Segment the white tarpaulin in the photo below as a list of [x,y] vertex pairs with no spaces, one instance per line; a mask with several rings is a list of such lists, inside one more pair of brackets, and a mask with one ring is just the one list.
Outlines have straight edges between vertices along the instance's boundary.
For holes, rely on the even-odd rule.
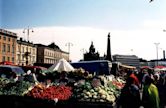
[[74,69],[71,65],[71,64],[66,61],[66,60],[62,58],[62,59],[59,60],[58,63],[54,64],[50,67],[47,69],[50,71],[59,71],[57,72],[66,71],[67,72],[74,71]]

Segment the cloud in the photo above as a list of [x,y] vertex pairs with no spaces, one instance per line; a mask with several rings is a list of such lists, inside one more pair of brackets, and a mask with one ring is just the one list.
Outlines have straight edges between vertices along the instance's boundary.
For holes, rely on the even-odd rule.
[[166,20],[166,16],[164,19],[156,20],[144,20],[142,24],[142,25],[145,29],[154,30],[160,30],[160,31],[165,28],[166,28],[166,22],[165,18]]
[[[73,61],[77,61],[81,59],[82,59],[82,54],[81,49],[83,48],[88,51],[92,40],[96,49],[100,54],[102,56],[106,53],[107,43],[107,36],[109,31],[111,35],[111,42],[112,54],[132,54],[136,55],[141,58],[148,59],[148,60],[157,58],[156,57],[156,48],[154,43],[156,42],[160,42],[159,48],[166,49],[166,45],[165,43],[166,37],[166,33],[162,32],[162,31],[159,27],[160,23],[153,24],[153,21],[145,21],[141,29],[133,30],[119,30],[107,29],[103,29],[88,27],[64,27],[60,26],[48,27],[39,27],[33,28],[34,32],[30,34],[30,41],[33,41],[33,43],[41,43],[47,45],[51,43],[51,42],[55,42],[62,50],[67,51],[68,51],[68,47],[64,45],[69,42],[70,42],[74,45],[70,48],[71,53],[70,57]],[[10,31],[16,32],[20,38],[21,37],[26,38],[26,35],[22,33],[23,29],[13,29]],[[159,58],[163,57],[162,56],[162,50],[159,49]],[[158,24],[158,26],[155,25]]]

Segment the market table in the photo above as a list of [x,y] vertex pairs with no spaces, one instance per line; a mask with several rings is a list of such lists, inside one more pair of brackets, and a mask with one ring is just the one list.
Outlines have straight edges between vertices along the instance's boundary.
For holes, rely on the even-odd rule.
[[81,101],[72,100],[72,99],[68,101],[60,101],[57,103],[53,102],[55,101],[51,101],[40,99],[36,99],[31,97],[23,96],[17,96],[9,95],[11,96],[4,95],[0,95],[0,105],[4,107],[15,108],[31,108],[29,107],[33,108],[35,107],[39,108],[37,107],[48,108],[113,108],[113,104],[109,103],[101,102],[89,102],[85,101],[81,102]]

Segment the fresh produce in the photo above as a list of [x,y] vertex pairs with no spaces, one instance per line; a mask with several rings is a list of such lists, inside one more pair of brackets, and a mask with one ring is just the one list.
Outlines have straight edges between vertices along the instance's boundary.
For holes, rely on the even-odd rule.
[[11,81],[8,79],[4,78],[0,78],[0,95],[4,94],[3,93],[3,88]]
[[116,98],[117,97],[118,98],[120,94],[120,90],[124,87],[124,83],[126,83],[122,80],[117,78],[118,79],[113,79],[112,81],[108,81],[107,86],[108,84],[109,89],[110,87],[113,92]]
[[122,89],[124,85],[121,83],[117,81],[112,81],[112,84],[118,89]]
[[33,86],[32,83],[24,81],[20,81],[22,82],[13,82],[7,83],[3,88],[2,87],[0,91],[1,95],[13,95],[22,96],[28,92],[32,87]]
[[60,86],[51,86],[47,88],[43,88],[36,86],[27,94],[27,96],[31,96],[31,97],[43,99],[53,100],[57,98],[59,100],[67,100],[71,97],[72,93],[72,88],[67,86],[62,85]]
[[80,68],[81,69],[74,71],[76,72],[71,72],[69,79],[70,82],[74,82],[72,85],[74,88],[68,87],[71,86],[71,85],[67,84],[68,85],[62,85],[58,83],[60,82],[55,82],[39,83],[35,84],[35,85],[29,82],[24,81],[20,82],[13,82],[7,79],[0,79],[0,95],[14,95],[25,96],[23,95],[29,96],[35,98],[50,100],[61,100],[61,101],[65,100],[69,100],[72,96],[76,99],[80,101],[95,102],[99,102],[114,103],[119,96],[120,95],[120,91],[123,87],[125,82],[121,79],[119,78],[109,77],[104,75],[102,76],[94,76],[94,77],[91,75],[87,72]]
[[93,79],[91,83],[92,86],[95,87],[101,86],[101,83],[99,79]]
[[6,78],[0,78],[0,88],[1,88],[5,87],[9,82],[10,84],[10,80]]
[[93,74],[91,74],[87,71],[86,71],[82,68],[77,68],[79,69],[75,69],[75,71],[69,73],[69,76],[75,76],[88,79],[93,78]]
[[[111,88],[104,86],[99,83],[99,81],[98,81],[95,79],[96,80],[92,80],[91,82],[86,81],[88,82],[85,82],[85,85],[81,86],[77,86],[74,91],[74,95],[75,93],[74,97],[80,101],[98,102],[105,102],[114,103],[116,99],[113,92]],[[96,81],[96,85],[95,83]]]

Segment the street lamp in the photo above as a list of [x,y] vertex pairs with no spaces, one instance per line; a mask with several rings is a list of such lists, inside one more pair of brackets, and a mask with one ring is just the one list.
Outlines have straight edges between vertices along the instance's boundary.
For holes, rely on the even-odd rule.
[[69,42],[64,45],[68,47],[69,58],[69,62],[70,60],[70,47],[74,45],[70,42]]
[[133,49],[130,49],[130,55],[133,55]]
[[23,33],[27,32],[27,41],[29,41],[29,36],[31,31],[33,34],[34,30],[28,26],[27,28],[24,28]]
[[157,67],[158,65],[158,45],[161,43],[154,43],[156,47],[156,51],[157,59]]
[[[27,41],[29,44],[29,37],[31,31],[33,33],[34,32],[32,28],[29,28],[29,26],[26,28],[24,28],[23,33],[26,33],[27,31]],[[27,50],[24,55],[25,55],[26,59],[26,65],[28,65],[28,57],[30,54],[30,52],[28,52],[28,43],[27,45]]]

